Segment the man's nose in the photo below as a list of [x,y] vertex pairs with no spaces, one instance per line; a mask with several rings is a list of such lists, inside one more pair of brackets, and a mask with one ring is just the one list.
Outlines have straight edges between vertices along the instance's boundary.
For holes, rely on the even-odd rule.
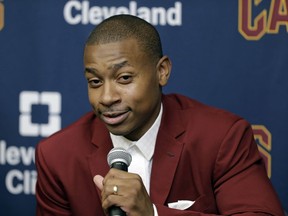
[[103,84],[102,89],[101,95],[100,98],[100,103],[106,106],[110,106],[120,101],[120,95],[117,89],[117,87],[115,83],[111,82],[107,82]]

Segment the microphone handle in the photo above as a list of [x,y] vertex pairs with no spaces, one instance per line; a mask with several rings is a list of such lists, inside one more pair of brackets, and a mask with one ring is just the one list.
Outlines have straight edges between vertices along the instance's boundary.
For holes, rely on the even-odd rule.
[[119,161],[117,161],[111,164],[111,168],[116,168],[114,169],[122,170],[127,172],[128,171],[128,167],[126,163]]
[[[126,216],[126,214],[120,207],[116,206],[111,206],[109,209],[109,216]],[[122,162],[118,162],[120,161],[112,163],[111,168],[120,169],[118,170],[128,171],[128,167],[126,163]]]
[[111,206],[109,209],[109,216],[126,216],[126,213],[119,207],[115,206]]

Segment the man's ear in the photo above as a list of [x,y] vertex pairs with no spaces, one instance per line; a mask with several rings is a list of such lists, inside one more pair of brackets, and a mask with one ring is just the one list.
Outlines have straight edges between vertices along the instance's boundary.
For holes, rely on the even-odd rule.
[[156,68],[157,66],[157,70],[159,81],[159,85],[161,86],[165,86],[167,83],[170,76],[172,65],[172,64],[168,56],[163,56],[158,62]]

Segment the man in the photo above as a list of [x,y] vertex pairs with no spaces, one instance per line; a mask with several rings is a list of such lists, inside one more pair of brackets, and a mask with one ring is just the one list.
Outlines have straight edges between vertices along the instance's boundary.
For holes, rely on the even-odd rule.
[[[92,31],[86,43],[84,54],[85,76],[88,83],[89,100],[95,113],[89,113],[73,124],[43,141],[37,146],[36,161],[38,174],[37,189],[37,215],[105,215],[111,206],[118,206],[129,215],[197,215],[216,214],[231,215],[235,214],[254,215],[283,215],[279,201],[266,174],[263,162],[257,150],[250,125],[243,119],[225,111],[206,106],[196,101],[180,95],[163,95],[161,88],[167,84],[171,69],[171,63],[168,57],[163,55],[159,35],[153,26],[141,19],[130,15],[117,15],[104,21]],[[109,168],[106,158],[107,154],[114,147],[124,147],[132,156],[132,162],[127,172]]]

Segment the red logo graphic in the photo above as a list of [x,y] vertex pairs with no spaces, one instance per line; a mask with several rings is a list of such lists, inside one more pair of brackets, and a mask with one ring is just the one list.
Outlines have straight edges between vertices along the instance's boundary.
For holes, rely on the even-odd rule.
[[2,2],[0,0],[0,32],[4,27],[4,6]]
[[271,34],[275,34],[279,33],[280,26],[285,26],[288,33],[288,0],[271,0],[270,9],[263,9],[260,13],[252,12],[259,10],[261,3],[265,0],[238,0],[238,29],[240,33],[245,39],[250,40],[259,40],[267,33]]
[[272,148],[272,136],[269,130],[263,125],[252,125],[253,133],[254,133],[254,137],[258,146],[259,151],[261,154],[264,160],[266,167],[268,177],[271,178],[271,173],[272,173],[271,169],[272,159],[270,152]]

